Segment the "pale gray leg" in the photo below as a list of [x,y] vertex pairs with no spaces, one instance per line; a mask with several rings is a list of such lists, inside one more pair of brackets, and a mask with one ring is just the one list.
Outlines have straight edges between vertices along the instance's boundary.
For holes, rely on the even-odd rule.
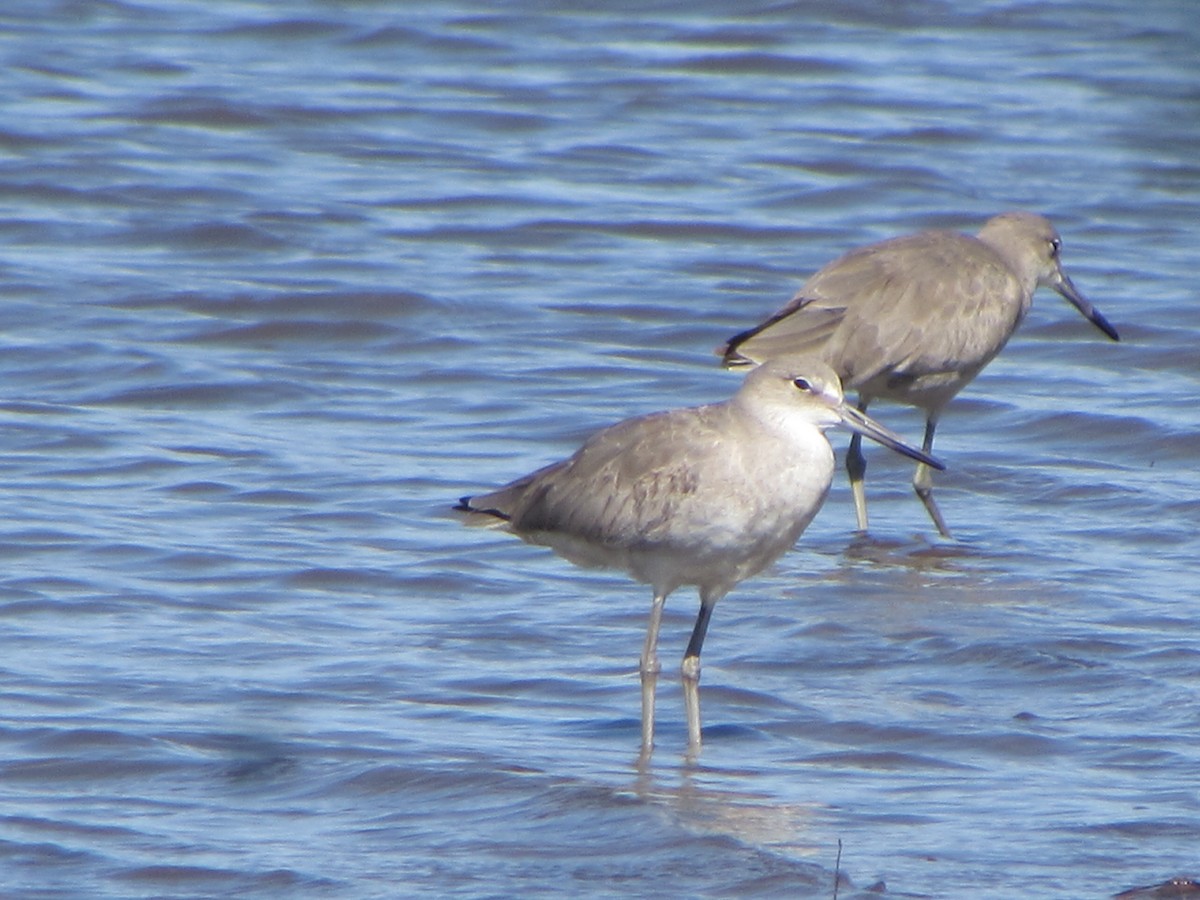
[[[913,478],[913,487],[939,532],[944,538],[951,538],[952,536],[932,496],[932,469],[923,463],[919,463]],[[935,417],[930,416],[926,423],[923,445],[922,450],[929,455],[932,451],[932,446],[937,422]]]
[[661,667],[657,654],[657,646],[660,627],[666,597],[666,593],[654,597],[646,636],[640,660],[640,667],[642,698],[642,749],[644,753],[649,752],[653,746],[656,683]]
[[690,752],[695,752],[701,747],[701,731],[699,702],[700,654],[713,608],[717,598],[702,596],[700,609],[681,667],[684,698],[687,721]]
[[[864,478],[866,469],[866,461],[861,449],[862,437],[856,433],[852,435],[845,462],[854,500],[857,522],[857,530],[864,533],[868,531],[868,518],[865,494]],[[858,407],[860,412],[866,412],[869,401],[861,398]]]

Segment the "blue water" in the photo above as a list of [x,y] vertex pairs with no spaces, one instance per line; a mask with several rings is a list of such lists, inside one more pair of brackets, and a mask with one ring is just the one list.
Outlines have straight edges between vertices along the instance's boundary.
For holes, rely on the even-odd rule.
[[[1020,2],[586,4],[265,2],[9,2],[0,14],[5,113],[0,129],[0,636],[0,893],[7,897],[785,896],[838,897],[1097,897],[1200,873],[1200,646],[1195,565],[1200,555],[1200,314],[1194,276],[1200,204],[1200,23],[1189,0]],[[569,453],[588,432],[627,415],[726,398],[737,386],[711,350],[781,305],[809,273],[852,246],[931,226],[970,230],[1007,208],[1035,208],[1058,224],[1071,277],[1122,333],[1112,345],[1048,290],[1002,356],[948,408],[938,432],[938,498],[958,541],[940,541],[911,493],[906,461],[870,453],[871,540],[856,539],[844,480],[794,551],[719,605],[704,653],[705,752],[688,762],[679,684],[661,679],[658,751],[639,768],[637,664],[650,594],[617,574],[576,570],[543,549],[461,527],[449,504]],[[696,607],[682,591],[668,604],[661,649],[671,675]],[[922,425],[915,411],[879,403],[871,412],[913,439]]]

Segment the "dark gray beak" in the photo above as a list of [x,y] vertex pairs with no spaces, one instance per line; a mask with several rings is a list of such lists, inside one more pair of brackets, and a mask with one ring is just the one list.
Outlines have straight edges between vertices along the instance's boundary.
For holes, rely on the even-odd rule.
[[1087,319],[1110,338],[1115,341],[1120,340],[1117,331],[1107,320],[1075,287],[1068,276],[1059,271],[1056,279],[1049,285],[1076,308]]
[[839,411],[842,423],[850,429],[912,459],[939,470],[944,470],[945,466],[941,461],[904,441],[901,437],[856,408],[845,405]]

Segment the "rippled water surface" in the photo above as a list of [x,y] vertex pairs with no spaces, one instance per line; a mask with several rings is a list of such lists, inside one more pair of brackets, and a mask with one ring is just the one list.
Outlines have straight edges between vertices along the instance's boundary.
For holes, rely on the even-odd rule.
[[[1200,199],[1200,27],[1190,0],[631,4],[300,2],[15,2],[0,11],[6,114],[0,126],[0,497],[0,686],[0,870],[11,897],[780,896],[839,897],[1096,897],[1200,873],[1200,657],[1196,563],[1200,555],[1200,317],[1195,276]],[[811,271],[854,245],[930,226],[975,231],[991,213],[1036,208],[1057,222],[1073,280],[1122,331],[1113,345],[1047,290],[1004,354],[946,411],[939,433],[941,505],[959,540],[939,541],[911,493],[907,462],[871,452],[872,538],[857,540],[844,479],[794,551],[719,605],[705,650],[703,756],[688,762],[678,682],[662,679],[657,753],[639,769],[637,663],[650,593],[616,574],[576,570],[543,549],[460,526],[448,505],[567,453],[591,430],[627,415],[724,398],[737,387],[711,349],[781,305]],[[670,600],[661,646],[667,661],[681,655],[696,601],[682,590]],[[916,412],[880,403],[871,411],[911,438],[921,433]]]

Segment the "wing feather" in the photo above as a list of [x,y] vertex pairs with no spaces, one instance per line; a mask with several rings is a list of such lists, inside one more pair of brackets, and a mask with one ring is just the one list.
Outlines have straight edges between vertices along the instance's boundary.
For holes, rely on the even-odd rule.
[[518,534],[558,533],[609,546],[630,546],[633,542],[648,543],[665,536],[679,509],[700,487],[701,460],[716,448],[721,437],[719,406],[668,411],[627,420],[596,433],[569,459],[547,466],[494,492],[467,499],[466,508],[477,515],[489,516]]
[[816,272],[786,306],[760,324],[732,338],[724,348],[726,366],[758,363],[786,352],[817,352],[836,370],[848,389],[927,377],[979,369],[999,351],[994,335],[1011,333],[1011,329],[987,327],[994,320],[1013,317],[1020,308],[1021,286],[999,257],[978,239],[953,232],[922,232],[855,249]]

